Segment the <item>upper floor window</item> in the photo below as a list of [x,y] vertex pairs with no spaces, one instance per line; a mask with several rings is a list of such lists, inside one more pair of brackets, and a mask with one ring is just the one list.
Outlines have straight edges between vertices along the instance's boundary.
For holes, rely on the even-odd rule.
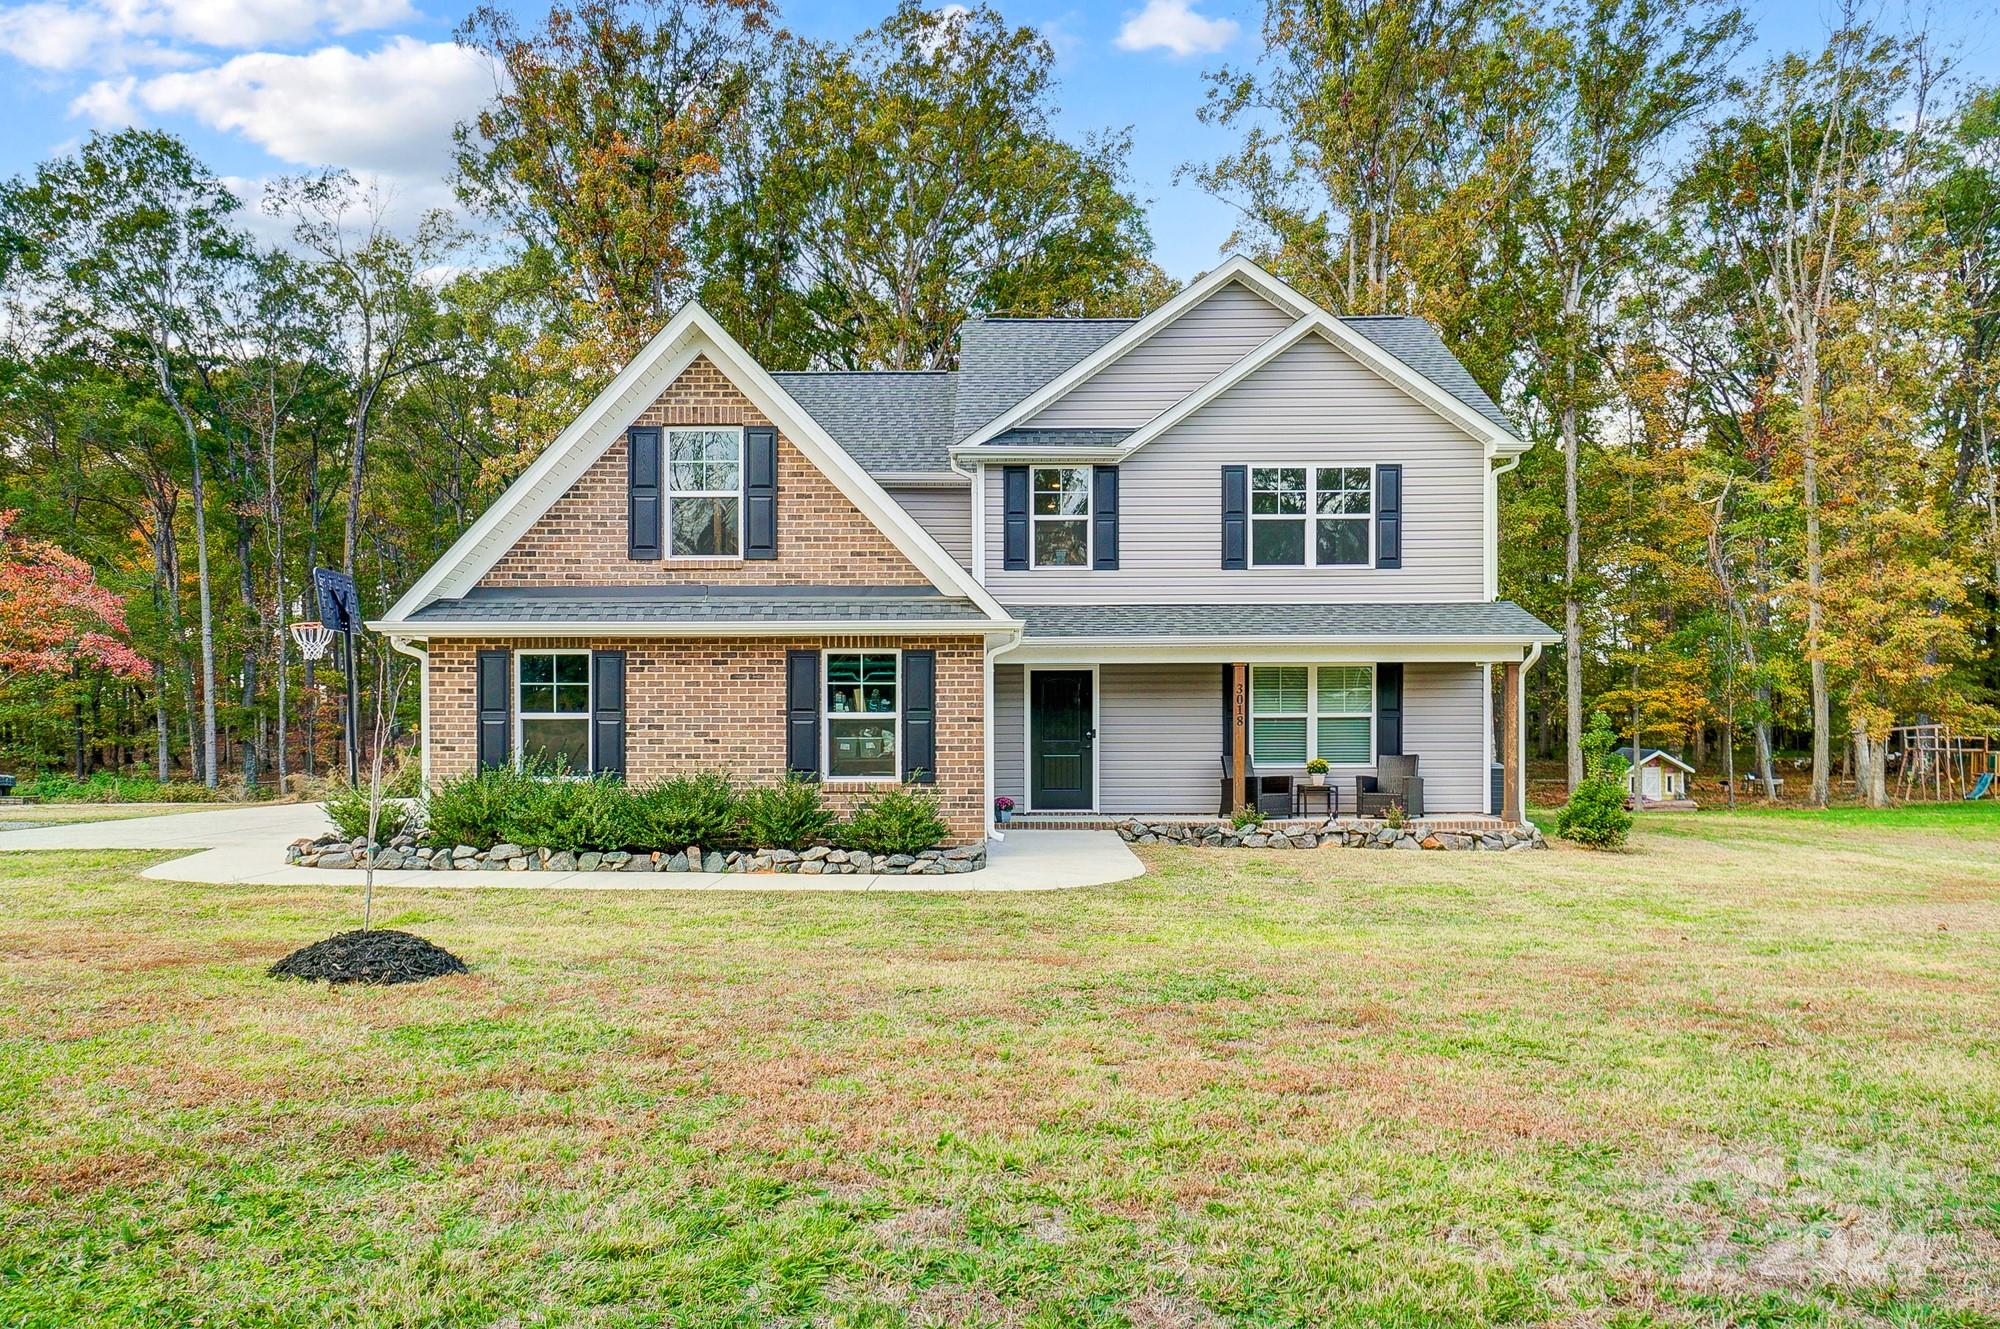
[[826,775],[829,779],[892,780],[898,778],[899,656],[897,652],[840,652],[828,652],[824,659],[826,690],[824,751],[827,755]]
[[1035,568],[1091,566],[1091,467],[1035,467],[1032,472],[1031,514],[1032,528],[1032,563]]
[[1250,559],[1252,566],[1368,566],[1372,564],[1373,472],[1371,467],[1254,466],[1250,468]]
[[1258,665],[1251,668],[1250,723],[1251,758],[1254,764],[1269,766],[1302,765],[1313,756],[1322,757],[1335,766],[1366,766],[1374,760],[1375,673],[1372,665]]
[[517,749],[524,767],[559,767],[567,773],[582,774],[592,770],[590,744],[590,653],[586,651],[558,651],[550,652],[523,652],[518,655],[517,707],[518,727]]
[[667,430],[669,553],[681,557],[741,557],[741,498],[743,431],[736,428],[685,428]]

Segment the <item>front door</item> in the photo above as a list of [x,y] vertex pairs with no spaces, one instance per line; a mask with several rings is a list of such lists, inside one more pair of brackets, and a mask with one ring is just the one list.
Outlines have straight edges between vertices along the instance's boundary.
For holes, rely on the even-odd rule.
[[1033,811],[1091,810],[1094,800],[1093,674],[1089,671],[1039,670],[1030,672],[1030,803]]

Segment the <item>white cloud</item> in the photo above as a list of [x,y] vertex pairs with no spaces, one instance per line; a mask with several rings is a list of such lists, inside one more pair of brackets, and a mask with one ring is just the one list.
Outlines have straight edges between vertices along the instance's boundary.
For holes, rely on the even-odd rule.
[[341,165],[361,174],[421,177],[438,175],[447,160],[454,124],[470,116],[493,93],[493,74],[483,56],[451,43],[426,43],[399,36],[370,54],[330,46],[301,56],[261,52],[243,55],[211,68],[159,75],[137,83],[101,81],[72,104],[73,114],[100,116],[136,106],[155,114],[187,113],[208,127],[240,135],[282,161],[302,165]]
[[1179,57],[1220,51],[1237,37],[1240,27],[1233,19],[1210,19],[1195,12],[1189,0],[1147,0],[1145,7],[1136,13],[1127,10],[1126,20],[1115,41],[1120,49],[1132,51],[1164,49]]
[[0,52],[28,65],[45,70],[120,70],[134,66],[175,67],[198,62],[187,46],[227,51],[297,43],[326,32],[341,35],[387,27],[417,17],[408,0],[74,0],[40,0],[0,12]]

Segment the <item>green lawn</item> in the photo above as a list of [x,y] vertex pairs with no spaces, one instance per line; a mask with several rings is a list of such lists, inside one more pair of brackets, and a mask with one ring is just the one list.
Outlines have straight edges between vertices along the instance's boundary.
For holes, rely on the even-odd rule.
[[337,992],[264,979],[262,966],[354,919],[349,890],[175,886],[135,878],[155,854],[0,854],[0,1325],[1294,1325],[2000,1325],[2000,807],[1866,816],[1651,814],[1624,856],[1150,851],[1147,878],[1086,892],[1004,897],[382,892],[378,916],[458,950],[475,973],[415,987]]

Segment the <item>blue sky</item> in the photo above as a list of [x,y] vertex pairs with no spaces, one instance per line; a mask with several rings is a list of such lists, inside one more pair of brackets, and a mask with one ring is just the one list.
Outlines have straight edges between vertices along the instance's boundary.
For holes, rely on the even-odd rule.
[[[469,6],[461,0],[33,0],[0,4],[0,106],[8,128],[0,144],[0,174],[13,175],[74,144],[91,129],[138,123],[177,131],[248,196],[273,174],[338,164],[384,181],[407,207],[449,202],[442,180],[452,122],[468,113],[491,87],[488,73],[450,43],[450,31]],[[1227,137],[1198,121],[1205,71],[1255,59],[1261,5],[1221,0],[1155,0],[1086,4],[1062,0],[999,0],[1006,18],[1044,30],[1058,53],[1063,121],[1073,131],[1132,127],[1135,186],[1148,203],[1160,263],[1182,280],[1212,265],[1235,221],[1229,207],[1171,179],[1177,166],[1222,152]],[[1992,6],[1938,3],[1929,11],[1932,30],[1959,45],[1963,73],[1976,80],[2000,80],[2000,47],[1990,35]],[[1759,29],[1755,55],[1817,44],[1835,10],[1826,0],[1778,0],[1752,7]],[[784,23],[809,36],[837,39],[860,31],[886,13],[890,0],[785,5]],[[1906,11],[1889,5],[1883,17],[1894,22]],[[514,4],[527,15],[546,5]]]

